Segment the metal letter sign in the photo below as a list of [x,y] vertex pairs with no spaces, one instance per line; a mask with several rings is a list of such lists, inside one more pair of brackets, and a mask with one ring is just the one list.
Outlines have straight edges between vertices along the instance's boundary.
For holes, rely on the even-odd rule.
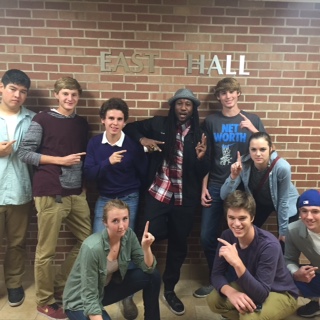
[[[122,70],[126,73],[138,73],[142,72],[144,68],[148,69],[149,73],[155,73],[155,58],[159,55],[152,53],[133,53],[131,57],[126,57],[123,52],[119,52],[118,57],[112,56],[111,50],[100,53],[100,68],[101,72],[117,72],[118,70]],[[238,72],[234,69],[236,62],[232,60],[232,55],[225,55],[225,71],[222,67],[218,55],[214,55],[206,72],[205,69],[205,54],[199,54],[199,60],[193,59],[193,54],[187,54],[187,74],[192,74],[193,69],[198,68],[201,75],[205,74],[209,76],[214,72],[216,72],[220,75],[250,75],[250,73],[245,70],[245,55],[239,55]]]

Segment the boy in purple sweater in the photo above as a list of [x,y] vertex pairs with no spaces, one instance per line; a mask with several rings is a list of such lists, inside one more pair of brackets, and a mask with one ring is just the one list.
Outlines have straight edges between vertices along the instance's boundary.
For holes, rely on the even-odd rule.
[[296,311],[298,291],[290,274],[287,270],[279,241],[272,234],[253,225],[256,207],[254,199],[249,193],[238,190],[229,195],[224,202],[224,209],[227,219],[229,229],[223,232],[220,239],[218,237],[219,244],[215,258],[211,278],[211,282],[215,289],[208,295],[207,300],[209,306],[212,311],[221,315],[228,319],[268,319],[279,320],[285,318]]
[[[105,128],[103,133],[91,138],[88,144],[84,167],[84,175],[87,180],[96,182],[99,193],[99,197],[96,203],[94,215],[93,232],[102,232],[105,228],[103,221],[103,214],[105,205],[111,200],[117,198],[127,203],[130,209],[130,228],[134,230],[136,220],[139,198],[139,189],[144,179],[147,166],[147,158],[142,146],[123,133],[122,129],[124,127],[129,115],[129,109],[126,103],[122,99],[116,98],[111,98],[102,104],[100,111],[100,115],[101,121]],[[126,320],[135,319],[139,312],[131,296],[121,301],[121,310]]]
[[[40,314],[51,319],[67,319],[66,315],[56,302],[61,299],[64,286],[70,271],[77,256],[82,243],[91,233],[90,211],[86,199],[86,194],[83,188],[82,177],[82,159],[85,154],[88,134],[88,123],[83,117],[76,115],[75,110],[82,91],[81,87],[77,80],[70,77],[65,77],[57,80],[54,86],[54,95],[58,102],[58,107],[38,113],[33,120],[19,147],[18,155],[22,161],[34,166],[35,170],[33,181],[33,194],[37,211],[38,227],[38,240],[35,259],[35,281],[37,309]],[[63,220],[74,235],[77,241],[55,276],[52,264],[54,259],[61,225]]]

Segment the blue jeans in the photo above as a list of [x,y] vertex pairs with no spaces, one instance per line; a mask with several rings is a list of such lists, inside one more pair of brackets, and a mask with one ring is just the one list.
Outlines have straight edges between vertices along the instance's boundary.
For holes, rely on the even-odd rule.
[[221,228],[221,223],[223,215],[223,201],[220,196],[220,190],[221,186],[212,184],[208,186],[208,190],[212,199],[211,206],[202,208],[201,231],[200,238],[202,247],[207,260],[208,265],[209,269],[209,276],[211,275],[214,259],[218,243],[217,239],[220,235]]
[[[103,223],[103,211],[104,207],[108,201],[112,200],[114,198],[111,198],[100,196],[97,201],[95,207],[94,216],[93,229],[93,233],[100,232],[101,232],[105,229],[105,225]],[[128,195],[121,197],[117,198],[127,203],[130,209],[130,225],[129,225],[131,229],[135,230],[135,226],[137,214],[138,205],[139,201],[139,192],[135,192]]]
[[[65,311],[66,315],[68,316],[69,320],[88,320],[89,318],[84,315],[83,310],[76,311],[66,310]],[[102,319],[105,320],[111,320],[110,316],[108,314],[104,309],[102,312]]]
[[[159,296],[161,281],[160,272],[156,269],[154,269],[153,273],[145,273],[139,268],[128,270],[122,282],[112,280],[104,289],[104,296],[102,301],[102,305],[105,306],[109,305],[121,300],[130,295],[143,289],[144,315],[144,320],[160,320]],[[70,320],[88,320],[89,318],[84,315],[83,310],[72,311],[70,310],[64,310]],[[103,316],[102,314],[103,320],[112,320],[104,309]]]

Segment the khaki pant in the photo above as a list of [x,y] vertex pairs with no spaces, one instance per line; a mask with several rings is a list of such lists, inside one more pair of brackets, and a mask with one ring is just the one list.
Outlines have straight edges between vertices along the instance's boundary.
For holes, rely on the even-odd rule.
[[[38,242],[36,250],[35,265],[35,277],[36,299],[37,305],[42,306],[55,303],[54,292],[62,291],[73,264],[77,256],[82,243],[91,233],[91,228],[90,211],[86,199],[85,192],[78,196],[75,195],[63,197],[61,203],[56,202],[54,197],[35,197],[35,205],[37,210],[38,224]],[[55,275],[52,264],[54,258],[62,222],[64,222],[75,237],[77,241],[60,268],[57,274]]]
[[0,248],[2,244],[3,238],[6,237],[7,243],[7,248],[4,260],[4,274],[6,287],[11,289],[20,287],[22,283],[22,277],[25,271],[25,266],[26,250],[25,250],[27,230],[29,225],[30,218],[32,210],[32,202],[21,205],[10,205],[0,206]]
[[[239,313],[232,304],[227,298],[221,295],[214,289],[207,297],[207,301],[210,308],[213,312],[217,313],[222,315],[228,319],[233,320],[263,320],[280,320],[284,319],[296,311],[297,307],[297,300],[288,293],[282,293],[270,292],[268,297],[264,303],[263,303],[261,312],[257,312],[242,314]],[[237,290],[243,292],[239,286],[233,282],[229,285]]]

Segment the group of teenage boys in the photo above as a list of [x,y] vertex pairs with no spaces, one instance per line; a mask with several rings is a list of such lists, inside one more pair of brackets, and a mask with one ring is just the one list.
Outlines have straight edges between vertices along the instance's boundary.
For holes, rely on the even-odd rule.
[[[301,220],[290,224],[286,241],[285,261],[279,243],[273,235],[256,227],[252,223],[255,213],[255,205],[252,196],[241,191],[232,194],[223,202],[220,196],[220,188],[229,174],[231,164],[235,162],[238,150],[242,155],[248,151],[248,141],[252,133],[265,130],[259,116],[239,110],[238,101],[241,91],[239,83],[233,77],[220,80],[215,88],[215,96],[222,106],[222,110],[206,118],[200,128],[198,109],[200,102],[190,89],[179,89],[168,102],[170,108],[167,117],[158,116],[124,125],[128,118],[128,114],[122,114],[121,139],[113,142],[102,140],[96,142],[97,149],[101,143],[122,146],[126,134],[149,152],[146,182],[143,183],[147,191],[145,197],[144,220],[150,221],[149,230],[158,241],[168,239],[167,259],[163,275],[164,289],[164,298],[172,312],[177,315],[185,314],[184,304],[176,295],[174,289],[179,280],[181,267],[187,254],[187,240],[192,228],[196,209],[201,199],[202,209],[201,242],[208,264],[210,284],[195,291],[194,297],[206,297],[212,310],[230,319],[261,319],[265,316],[274,319],[279,319],[296,311],[296,299],[299,293],[311,299],[308,304],[298,309],[298,315],[305,317],[320,315],[319,300],[320,276],[318,268],[320,264],[320,193],[315,190],[308,190],[300,197],[298,204]],[[25,245],[33,198],[37,212],[38,228],[38,240],[35,259],[35,280],[37,309],[39,313],[53,319],[67,319],[60,303],[65,283],[82,243],[91,233],[90,211],[87,203],[82,171],[87,148],[88,122],[74,112],[82,91],[78,81],[69,77],[58,79],[54,86],[54,94],[59,106],[36,114],[23,107],[31,83],[29,78],[22,70],[10,69],[1,77],[0,90],[2,97],[0,107],[0,242],[6,235],[7,247],[4,263],[4,271],[9,303],[12,307],[21,305],[25,298],[22,282],[25,264]],[[76,238],[77,242],[56,274],[51,270],[62,221],[65,222]],[[126,315],[126,319],[135,319],[138,311],[131,298]],[[126,155],[124,150],[111,154],[110,163],[121,163]],[[140,184],[126,190],[119,188],[118,195],[125,196],[137,193]],[[218,234],[224,211],[230,229]],[[301,252],[310,260],[311,265],[300,267],[299,260]],[[107,119],[105,113],[100,117],[106,128],[119,118]],[[100,174],[85,166],[86,176]]]

